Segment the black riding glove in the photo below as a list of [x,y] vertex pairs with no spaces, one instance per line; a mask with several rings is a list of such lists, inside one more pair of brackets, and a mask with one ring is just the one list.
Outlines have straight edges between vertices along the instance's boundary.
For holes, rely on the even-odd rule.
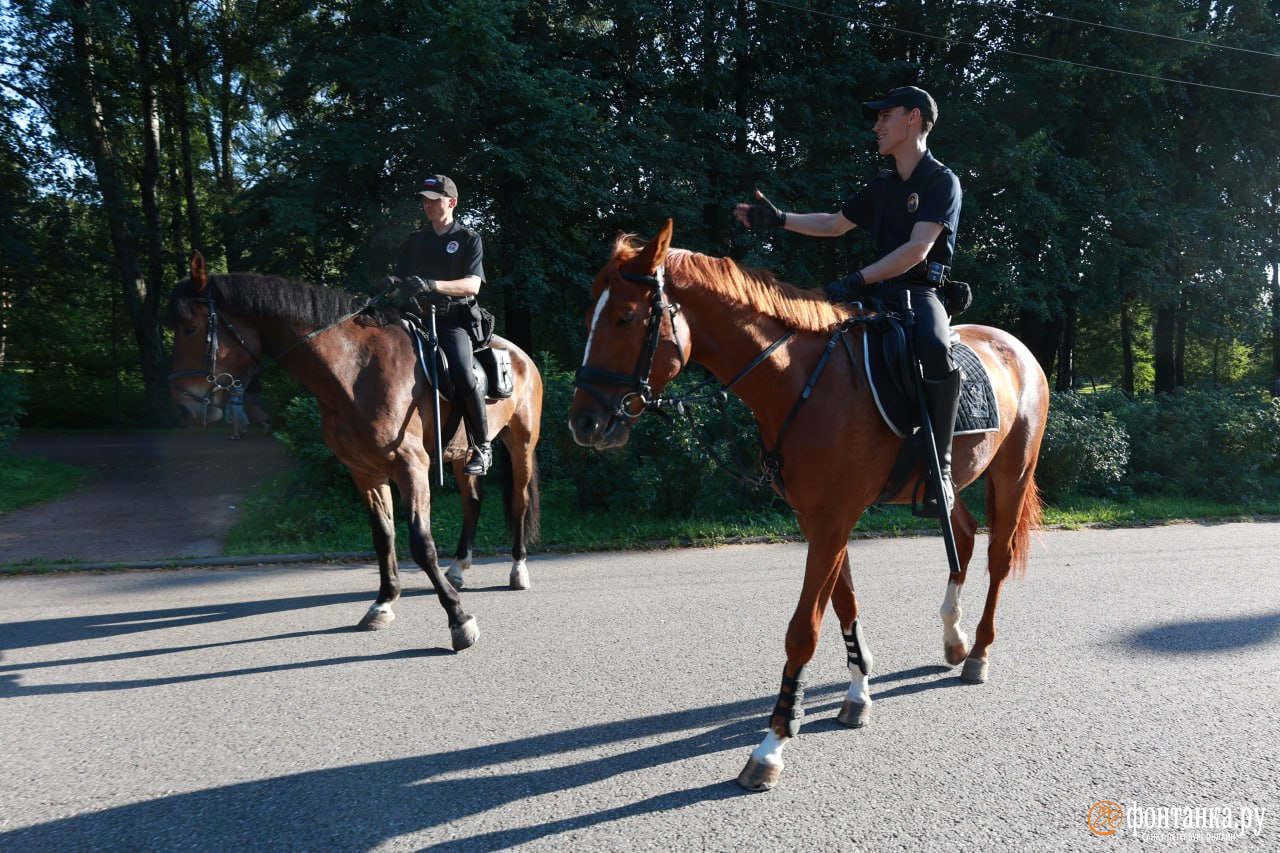
[[786,213],[781,211],[761,193],[757,190],[757,200],[750,205],[747,210],[747,218],[749,227],[753,229],[764,228],[776,228],[785,227]]
[[435,280],[431,279],[424,279],[418,276],[409,276],[403,280],[400,292],[403,298],[408,299],[425,294],[433,294],[437,292],[437,284]]
[[834,303],[843,303],[857,301],[861,296],[862,289],[865,285],[865,280],[861,271],[856,271],[850,275],[825,285],[823,289],[828,301]]

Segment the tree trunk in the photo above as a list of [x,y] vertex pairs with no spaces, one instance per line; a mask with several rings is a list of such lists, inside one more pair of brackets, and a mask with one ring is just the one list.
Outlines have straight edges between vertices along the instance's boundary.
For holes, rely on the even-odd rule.
[[1129,307],[1129,299],[1122,300],[1120,309],[1122,359],[1123,363],[1122,391],[1130,399],[1134,398],[1136,392],[1135,385],[1135,374],[1134,351],[1132,324]]
[[156,47],[153,22],[138,15],[134,20],[138,48],[139,76],[143,125],[143,149],[144,153],[140,190],[146,230],[145,285],[133,320],[139,339],[142,372],[152,418],[161,420],[168,411],[168,372],[159,317],[161,295],[165,283],[163,235],[158,189],[161,176],[160,149],[160,131],[156,87]]
[[1274,397],[1280,397],[1280,258],[1271,266],[1271,301],[1272,323],[1272,368],[1273,378],[1271,390]]
[[[157,393],[155,383],[159,380],[162,391],[167,385],[162,336],[154,309],[148,311],[148,286],[143,272],[136,239],[129,225],[130,215],[114,147],[97,91],[95,45],[91,24],[92,16],[89,0],[73,0],[70,21],[73,53],[77,67],[75,95],[79,101],[80,125],[87,141],[107,223],[112,250],[112,267],[120,286],[139,350],[141,368],[149,402],[154,405]],[[161,414],[153,409],[152,416]],[[156,303],[154,295],[149,304]]]
[[1074,345],[1076,325],[1076,311],[1074,305],[1070,305],[1067,309],[1062,324],[1058,362],[1058,368],[1055,389],[1060,392],[1075,390],[1076,380],[1074,369]]
[[1154,389],[1156,393],[1172,393],[1177,386],[1176,354],[1177,309],[1171,305],[1157,308],[1154,330]]
[[1023,311],[1020,316],[1018,336],[1031,350],[1040,364],[1046,376],[1052,378],[1057,355],[1059,351],[1063,325],[1062,319],[1046,320],[1031,312]]

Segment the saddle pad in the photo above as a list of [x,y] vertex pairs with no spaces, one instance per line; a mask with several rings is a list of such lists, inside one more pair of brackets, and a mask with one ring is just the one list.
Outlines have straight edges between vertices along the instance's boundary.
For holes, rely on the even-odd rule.
[[[964,374],[954,435],[999,431],[999,412],[990,378],[985,367],[975,352],[966,345],[953,338],[952,357]],[[914,400],[908,400],[891,378],[880,345],[880,335],[869,330],[863,337],[865,370],[877,407],[886,423],[901,439],[913,433],[919,426],[918,406]]]

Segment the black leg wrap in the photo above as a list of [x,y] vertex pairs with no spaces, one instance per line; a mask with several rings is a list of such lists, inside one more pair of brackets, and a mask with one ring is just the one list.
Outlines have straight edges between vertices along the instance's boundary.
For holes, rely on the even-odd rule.
[[851,670],[856,666],[864,675],[870,675],[873,663],[873,657],[865,640],[859,620],[854,620],[851,631],[847,633],[842,632],[846,646],[849,666]]
[[787,720],[786,730],[789,737],[794,737],[798,735],[804,714],[803,705],[804,686],[803,681],[804,671],[802,667],[795,678],[791,678],[786,675],[785,670],[782,678],[782,685],[777,702],[773,711],[773,715],[782,717]]

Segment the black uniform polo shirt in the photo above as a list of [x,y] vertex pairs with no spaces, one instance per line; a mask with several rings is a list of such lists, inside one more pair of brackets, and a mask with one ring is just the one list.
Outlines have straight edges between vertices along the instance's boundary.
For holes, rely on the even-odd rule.
[[485,281],[482,240],[478,233],[464,227],[455,219],[450,229],[439,236],[430,225],[420,230],[412,232],[401,248],[395,268],[395,276],[402,277],[416,275],[427,279],[450,281],[474,275]]
[[861,191],[845,200],[840,211],[844,217],[858,226],[869,230],[877,227],[877,206],[884,208],[879,215],[878,232],[873,235],[876,259],[882,258],[907,242],[916,222],[935,222],[943,225],[943,232],[930,251],[923,266],[935,261],[950,266],[953,258],[962,197],[958,177],[927,151],[908,179],[903,181],[895,169],[883,170]]

